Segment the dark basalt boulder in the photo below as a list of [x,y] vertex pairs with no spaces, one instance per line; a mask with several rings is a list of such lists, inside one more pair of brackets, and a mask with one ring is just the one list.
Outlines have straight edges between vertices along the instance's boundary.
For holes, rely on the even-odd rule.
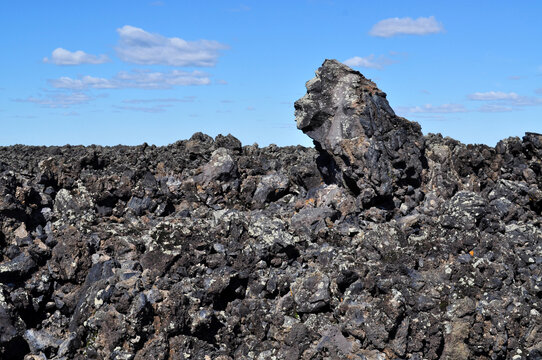
[[316,77],[306,82],[307,94],[295,102],[295,111],[297,127],[313,139],[321,158],[320,167],[328,182],[343,184],[355,194],[361,194],[365,204],[380,203],[389,206],[395,206],[398,189],[410,186],[420,187],[423,167],[424,140],[419,124],[396,116],[386,99],[386,95],[371,81],[358,72],[335,60],[326,60],[316,72]]

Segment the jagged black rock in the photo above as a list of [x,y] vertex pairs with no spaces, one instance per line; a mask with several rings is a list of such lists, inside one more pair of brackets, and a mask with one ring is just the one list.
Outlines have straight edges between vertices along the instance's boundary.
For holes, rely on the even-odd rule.
[[468,145],[434,134],[423,136],[419,125],[396,116],[386,100],[386,95],[361,74],[334,60],[327,60],[307,84],[307,95],[295,103],[297,126],[314,140],[316,148],[243,146],[231,135],[212,138],[201,133],[167,146],[106,147],[96,146],[33,147],[17,145],[0,149],[0,358],[5,359],[366,359],[538,359],[542,358],[542,135],[533,133],[499,142],[495,148],[482,145]]

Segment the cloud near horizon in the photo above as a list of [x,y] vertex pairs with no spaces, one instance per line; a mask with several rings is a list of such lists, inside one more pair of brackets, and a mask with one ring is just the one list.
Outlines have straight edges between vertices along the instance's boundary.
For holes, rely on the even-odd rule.
[[43,58],[43,63],[52,63],[58,65],[69,65],[92,64],[102,64],[110,61],[107,55],[102,54],[97,56],[96,55],[88,54],[80,50],[74,52],[61,48],[57,48],[53,51],[50,59],[47,57]]
[[206,73],[199,71],[186,72],[178,70],[174,70],[167,72],[152,72],[144,70],[134,70],[130,72],[122,71],[118,73],[111,79],[88,76],[83,76],[78,78],[62,77],[48,81],[53,87],[61,89],[79,90],[92,89],[121,89],[130,88],[153,89],[168,89],[177,86],[200,85],[206,85],[212,82]]
[[381,70],[386,66],[397,62],[384,56],[379,56],[377,59],[373,53],[371,55],[364,57],[355,56],[344,61],[343,63],[351,67],[359,67],[376,69]]
[[444,31],[443,25],[436,20],[434,16],[428,17],[420,17],[416,19],[413,19],[409,17],[401,18],[390,18],[382,20],[373,26],[369,33],[371,36],[388,38],[399,35],[423,35],[440,33]]
[[449,103],[451,104],[434,105],[430,104],[426,104],[422,106],[402,107],[397,107],[396,110],[397,113],[409,114],[430,113],[454,113],[467,112],[468,110],[461,104],[457,104]]
[[194,66],[197,67],[210,67],[215,66],[220,55],[220,50],[228,49],[228,46],[217,41],[207,40],[187,41],[177,37],[169,38],[159,34],[154,34],[133,26],[126,25],[116,30],[120,37],[119,42],[115,49],[119,58],[124,61],[144,65]]
[[467,99],[475,101],[487,101],[502,104],[500,105],[523,106],[533,106],[542,105],[542,98],[527,96],[520,95],[514,92],[489,91],[487,92],[477,92],[467,95]]
[[67,108],[74,105],[85,104],[89,102],[95,98],[80,92],[74,92],[72,93],[56,93],[48,94],[43,97],[36,97],[30,96],[25,99],[14,99],[14,101],[19,102],[28,102],[37,104],[45,107],[52,108]]
[[506,100],[517,100],[520,96],[513,92],[508,93],[497,91],[490,91],[488,92],[477,92],[467,95],[470,100],[481,101],[485,101]]

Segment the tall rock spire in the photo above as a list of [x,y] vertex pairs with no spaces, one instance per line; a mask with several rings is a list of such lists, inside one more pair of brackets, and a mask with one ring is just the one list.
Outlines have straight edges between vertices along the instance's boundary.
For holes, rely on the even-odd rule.
[[395,207],[400,203],[402,190],[420,187],[423,164],[423,154],[424,140],[419,124],[395,115],[386,98],[386,94],[362,74],[335,60],[326,60],[316,72],[316,77],[306,82],[307,94],[294,103],[297,127],[313,139],[316,147],[320,153],[319,166],[327,181],[342,184],[361,197],[365,206],[374,206]]

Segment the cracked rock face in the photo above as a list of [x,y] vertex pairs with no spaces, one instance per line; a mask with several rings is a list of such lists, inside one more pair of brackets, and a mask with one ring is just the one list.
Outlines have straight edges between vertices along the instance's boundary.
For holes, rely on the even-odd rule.
[[402,197],[397,195],[398,189],[410,186],[420,187],[423,164],[422,159],[424,141],[420,126],[396,115],[386,100],[386,95],[372,81],[367,79],[360,73],[335,60],[327,60],[316,72],[316,77],[306,82],[307,94],[295,103],[297,127],[313,139],[322,159],[320,167],[328,182],[337,182],[343,184],[356,194],[363,194],[365,204],[380,204],[384,206],[393,206]]

